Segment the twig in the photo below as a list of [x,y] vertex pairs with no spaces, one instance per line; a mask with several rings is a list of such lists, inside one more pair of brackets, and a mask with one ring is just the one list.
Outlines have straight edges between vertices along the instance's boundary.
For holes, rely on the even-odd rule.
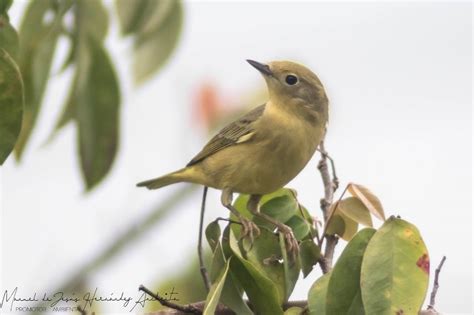
[[205,210],[206,202],[208,187],[204,185],[202,200],[200,216],[199,232],[198,241],[198,256],[199,260],[200,270],[206,290],[209,292],[211,285],[211,284],[207,270],[205,266],[203,257],[202,248],[202,244],[203,226]]
[[186,313],[198,314],[202,314],[202,311],[193,305],[192,304],[186,305],[181,305],[171,302],[164,298],[154,293],[144,286],[140,284],[139,289],[139,290],[144,292],[149,295],[155,299],[162,305],[166,307],[170,308]]
[[[329,208],[333,201],[334,197],[334,193],[338,186],[338,180],[335,171],[335,166],[333,161],[331,158],[333,177],[329,172],[328,163],[327,165],[328,154],[324,146],[324,139],[319,146],[319,150],[321,153],[321,158],[318,165],[318,168],[321,174],[325,192],[324,197],[321,201],[321,211],[322,209],[325,225],[326,225],[330,215]],[[330,271],[332,267],[332,262],[334,254],[334,249],[337,244],[338,240],[337,236],[329,235],[323,236],[326,240],[326,246],[325,250],[324,255],[319,261],[323,273],[326,273]]]
[[333,191],[335,191],[338,189],[339,185],[339,180],[336,173],[335,163],[333,159],[328,153],[328,152],[324,150],[324,144],[323,145],[322,143],[323,147],[317,150],[326,158],[329,159],[330,163],[331,163],[332,181],[333,187]]
[[439,275],[442,267],[446,259],[446,255],[445,257],[444,255],[440,263],[435,271],[435,274],[434,283],[430,298],[430,303],[427,308],[429,310],[434,310],[435,302],[436,297],[439,286]]

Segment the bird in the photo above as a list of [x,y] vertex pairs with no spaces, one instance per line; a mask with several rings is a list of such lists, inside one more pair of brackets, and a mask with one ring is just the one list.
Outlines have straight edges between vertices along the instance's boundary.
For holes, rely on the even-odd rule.
[[260,211],[259,202],[263,195],[271,193],[283,187],[301,172],[310,160],[325,136],[328,119],[328,97],[318,76],[302,64],[290,61],[273,61],[265,64],[252,60],[246,61],[260,72],[266,83],[269,97],[266,103],[255,108],[229,124],[219,131],[185,167],[160,177],[140,182],[136,186],[155,189],[181,182],[195,183],[221,190],[221,203],[237,217],[243,227],[241,237],[249,237],[251,242],[260,235],[260,230],[252,221],[242,216],[234,207],[232,203],[234,193],[246,194],[250,195],[247,205],[248,210],[255,216],[273,224],[276,230],[282,233],[286,241],[288,251],[294,253],[300,249],[291,228]]

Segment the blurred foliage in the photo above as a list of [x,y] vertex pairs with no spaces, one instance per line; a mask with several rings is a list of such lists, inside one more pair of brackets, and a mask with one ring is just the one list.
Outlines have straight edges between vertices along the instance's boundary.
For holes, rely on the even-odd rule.
[[[120,140],[120,116],[121,94],[119,81],[105,44],[110,22],[109,13],[100,0],[38,0],[30,1],[25,10],[18,34],[10,23],[7,12],[12,4],[13,0],[0,0],[0,46],[2,57],[0,72],[0,79],[9,83],[0,85],[2,95],[0,102],[0,164],[2,164],[14,147],[15,155],[18,161],[22,158],[26,146],[34,129],[51,74],[58,41],[64,38],[68,41],[69,52],[60,70],[60,76],[66,68],[73,68],[74,75],[62,113],[55,125],[51,138],[69,122],[74,122],[78,131],[78,139],[77,143],[82,173],[87,191],[91,189],[101,182],[111,169],[117,153]],[[133,77],[138,84],[144,82],[161,69],[176,48],[182,27],[183,19],[183,8],[180,0],[116,0],[115,5],[122,36],[133,38]]]
[[[153,291],[164,297],[171,292],[176,292],[172,297],[177,299],[174,303],[185,304],[203,300],[206,298],[206,290],[199,271],[198,259],[191,259],[188,264],[187,264],[177,272],[166,279],[160,279],[158,283],[152,287],[156,289]],[[156,311],[165,308],[156,301],[145,304],[144,312],[148,313]],[[210,253],[206,252],[204,256],[206,262],[210,262]]]
[[18,53],[19,45],[17,32],[10,23],[9,17],[7,12],[12,3],[12,0],[0,0],[0,166],[4,162],[13,149],[21,128],[21,121],[23,113],[24,100],[23,95],[23,83],[19,69],[15,61],[18,57]]

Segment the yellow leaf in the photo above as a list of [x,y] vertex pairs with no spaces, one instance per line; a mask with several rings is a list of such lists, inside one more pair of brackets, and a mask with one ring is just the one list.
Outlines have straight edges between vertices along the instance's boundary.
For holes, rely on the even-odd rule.
[[363,186],[358,184],[350,183],[348,186],[348,190],[351,194],[353,196],[357,198],[366,206],[368,210],[378,218],[383,221],[385,221],[385,216],[384,211],[382,205],[380,201],[370,190]]
[[370,213],[368,209],[358,198],[354,197],[350,197],[345,199],[338,203],[337,207],[339,211],[340,211],[353,220],[361,224],[366,226],[373,227],[372,219]]

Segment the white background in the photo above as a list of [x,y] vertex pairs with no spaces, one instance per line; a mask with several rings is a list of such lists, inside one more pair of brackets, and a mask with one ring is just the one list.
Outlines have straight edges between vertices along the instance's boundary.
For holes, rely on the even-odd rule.
[[[49,146],[42,146],[61,110],[71,73],[51,80],[35,132],[21,165],[11,159],[1,168],[1,293],[18,286],[23,294],[53,288],[107,245],[122,231],[178,188],[170,187],[154,192],[136,189],[135,182],[182,167],[204,144],[208,136],[193,121],[192,100],[197,88],[204,82],[213,82],[233,104],[264,86],[264,81],[245,61],[248,57],[262,62],[289,58],[303,63],[318,73],[330,97],[330,123],[326,147],[336,161],[341,184],[356,182],[368,187],[379,196],[388,215],[395,214],[417,225],[429,249],[433,271],[443,255],[448,256],[440,280],[437,308],[447,314],[467,314],[472,312],[472,292],[471,121],[472,12],[470,3],[271,3],[233,3],[194,2],[185,4],[185,26],[177,52],[161,73],[142,87],[134,87],[130,79],[130,42],[120,40],[115,19],[107,44],[120,75],[124,99],[121,116],[122,125],[120,151],[112,171],[103,183],[91,193],[84,195],[75,146],[76,132],[71,124]],[[179,270],[195,252],[200,194],[196,192],[192,198],[177,209],[175,213],[95,274],[88,284],[102,290],[135,293],[139,283],[152,284]],[[288,185],[298,190],[300,201],[319,217],[319,201],[323,193],[315,157],[304,171]],[[209,195],[207,221],[227,213],[220,205],[218,191]],[[319,269],[299,284],[291,298],[303,300],[311,284],[320,274]],[[12,24],[18,26],[25,2],[16,0],[11,11]],[[59,57],[66,54],[66,44],[61,42]]]

